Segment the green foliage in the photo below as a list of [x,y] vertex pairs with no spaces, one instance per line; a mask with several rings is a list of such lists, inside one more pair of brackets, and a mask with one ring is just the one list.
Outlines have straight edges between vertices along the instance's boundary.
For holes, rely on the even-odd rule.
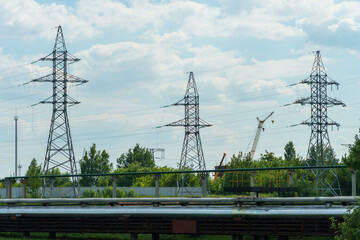
[[241,152],[239,152],[239,154],[237,156],[234,154],[231,159],[231,160],[226,166],[229,168],[251,168],[253,163],[253,161],[250,155],[251,154],[244,154]]
[[[92,189],[91,190],[87,189],[83,192],[83,197],[86,198],[112,198],[113,194],[113,188],[111,187],[106,187],[104,190],[100,191],[99,189],[96,191]],[[117,188],[116,191],[116,197],[118,198],[135,197],[136,195],[134,189],[130,189],[129,193],[128,191],[127,193],[124,188],[120,189]]]
[[139,144],[135,144],[137,145],[132,149],[129,149],[129,150],[127,154],[122,154],[117,160],[117,168],[127,168],[132,164],[137,164],[141,167],[146,168],[150,168],[155,167],[155,163],[153,158],[151,154],[146,148],[142,148]]
[[[57,177],[55,178],[54,187],[58,187],[62,186],[63,187],[67,187],[72,186],[72,181],[71,183],[70,177]],[[58,176],[56,175],[61,175],[60,169],[59,168],[55,168],[48,171],[48,175],[53,175]],[[64,173],[67,174],[69,173]],[[50,182],[49,180],[48,183]]]
[[134,181],[132,185],[134,187],[153,187],[155,185],[155,181],[154,176],[150,175],[142,175],[144,176],[137,177]]
[[120,189],[117,188],[116,191],[116,197],[119,198],[134,197],[135,197],[135,192],[132,188],[129,192],[129,193],[126,192],[124,188]]
[[[276,171],[263,171],[255,172],[255,183],[257,187],[283,187],[296,186],[297,188],[296,196],[316,196],[317,194],[314,189],[313,182],[311,179],[304,182],[302,178],[304,171],[302,170],[291,171],[285,170],[280,170]],[[305,162],[296,156],[295,148],[290,141],[285,147],[285,160],[281,157],[276,157],[274,153],[266,151],[262,154],[258,160],[251,159],[249,154],[244,154],[240,152],[237,156],[233,155],[230,161],[227,165],[227,168],[256,168],[279,167],[300,166],[304,166]],[[219,194],[224,194],[223,188],[250,187],[250,183],[252,172],[241,172],[237,173],[225,173],[220,182],[211,182],[210,186],[212,193]],[[333,151],[327,151],[328,156],[334,156]],[[293,175],[293,186],[289,179]]]
[[[124,175],[120,176],[117,176],[118,180],[117,181],[117,186],[120,186],[129,187],[134,185],[136,181],[136,179],[141,177],[141,175]],[[144,168],[138,163],[131,163],[133,164],[129,164],[127,168],[119,168],[114,171],[114,173],[118,173],[137,172],[147,172],[152,170],[150,169]]]
[[332,223],[332,227],[336,230],[338,234],[340,234],[335,237],[336,240],[356,240],[360,239],[360,210],[359,205],[360,207],[360,201],[357,202],[357,203],[350,207],[345,215],[343,215],[344,220],[343,222],[339,222],[335,219],[332,217],[331,219]]
[[92,190],[86,189],[85,190],[83,193],[83,197],[88,198],[93,198],[97,197],[97,194],[95,190],[91,189]]
[[[96,149],[96,145],[92,144],[89,151],[85,151],[84,157],[80,160],[79,164],[80,163],[81,174],[86,174],[105,173],[109,173],[112,171],[113,167],[112,163],[110,163],[109,159],[109,155],[105,150],[101,151],[97,151]],[[87,177],[82,177],[80,180],[80,185],[83,186],[99,186],[99,184],[107,184],[103,182],[105,181],[101,177],[85,176]]]
[[292,141],[290,141],[285,145],[284,150],[284,157],[285,161],[290,162],[295,160],[296,158],[296,151],[294,145]]
[[225,178],[221,177],[220,179],[219,176],[216,180],[216,181],[209,179],[209,185],[211,194],[222,195],[227,194],[223,189]]
[[316,159],[319,161],[323,161],[324,166],[325,165],[329,165],[338,164],[339,162],[339,161],[336,157],[334,150],[331,148],[325,148],[321,149],[321,146],[316,146],[318,147],[313,146],[310,150],[310,154],[309,158],[308,163],[310,166],[316,166]]
[[[141,145],[137,144],[133,149],[129,149],[127,154],[123,153],[117,160],[117,169],[113,172],[117,173],[136,172],[147,172],[154,171],[155,167],[155,163],[151,154],[147,149],[139,146]],[[125,175],[121,176],[118,176],[117,183],[118,186],[131,187],[129,186],[146,187],[154,186],[154,180],[153,176],[149,175]]]
[[[360,139],[358,134],[356,134],[354,144],[349,147],[349,154],[347,157],[346,154],[343,158],[344,163],[350,168],[354,170],[359,170],[360,168]],[[360,133],[360,130],[359,131]]]
[[11,186],[14,187],[22,187],[23,185],[23,183],[21,182],[16,182]]
[[[172,187],[176,186],[178,177],[178,174],[165,174],[163,175],[162,175],[159,181],[160,186],[163,187]],[[157,171],[161,172],[162,171],[176,171],[176,169],[169,167],[165,166],[163,167],[155,167],[154,170]]]
[[297,193],[298,197],[304,197],[317,196],[317,191],[315,189],[314,182],[306,181],[299,181],[298,184],[297,189]]
[[[124,175],[122,176],[117,176],[117,186],[130,187],[155,187],[155,180],[154,175]],[[137,163],[128,164],[128,168],[119,168],[114,171],[114,173],[138,172],[153,172],[172,171],[176,171],[176,169],[165,166],[163,167],[158,167],[156,166],[152,168],[146,168]],[[158,182],[161,187],[175,187],[177,183],[177,178],[178,174],[163,174]],[[195,174],[192,174],[189,181],[190,185],[195,183],[198,179]]]
[[[40,197],[40,195],[39,191],[38,191],[42,184],[42,179],[40,178],[29,178],[29,180],[26,187],[28,192],[30,195],[30,197],[36,198]],[[41,165],[38,165],[36,159],[34,158],[31,162],[26,173],[26,176],[33,176],[31,177],[37,176],[41,176],[42,174],[42,170]]]

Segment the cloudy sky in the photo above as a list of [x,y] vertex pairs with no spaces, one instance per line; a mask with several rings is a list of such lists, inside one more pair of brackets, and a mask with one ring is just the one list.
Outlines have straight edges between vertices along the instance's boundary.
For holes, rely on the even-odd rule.
[[329,76],[340,83],[339,90],[329,88],[329,96],[343,100],[347,106],[329,108],[329,117],[341,124],[340,129],[329,129],[330,139],[338,157],[344,155],[348,149],[340,144],[350,144],[359,128],[360,52],[360,1],[314,0],[265,0],[243,1],[232,0],[196,1],[155,1],[137,0],[127,1],[105,0],[52,1],[44,0],[0,0],[0,160],[3,166],[0,170],[0,177],[10,176],[14,171],[14,122],[15,108],[19,117],[19,158],[23,175],[33,157],[43,164],[45,154],[52,109],[51,105],[32,105],[51,96],[52,87],[48,83],[21,85],[26,82],[51,72],[51,62],[30,63],[52,52],[56,33],[56,26],[62,25],[68,51],[82,60],[69,66],[69,72],[90,81],[85,85],[69,87],[70,95],[82,103],[68,109],[76,160],[80,160],[85,149],[96,143],[98,148],[108,151],[112,162],[137,143],[144,147],[165,149],[165,159],[156,161],[157,164],[175,167],[180,158],[184,129],[180,127],[154,128],[182,118],[185,110],[181,107],[160,108],[182,99],[184,94],[189,70],[194,72],[200,96],[200,117],[214,126],[200,130],[207,168],[212,169],[221,159],[224,152],[230,155],[250,150],[257,126],[256,117],[265,118],[271,111],[275,112],[265,126],[254,158],[267,151],[282,157],[285,144],[292,140],[299,155],[306,156],[310,132],[309,127],[302,125],[291,127],[310,117],[309,107],[297,105],[283,106],[310,95],[308,86],[299,85],[289,86],[309,77],[314,57],[314,51],[320,50]]

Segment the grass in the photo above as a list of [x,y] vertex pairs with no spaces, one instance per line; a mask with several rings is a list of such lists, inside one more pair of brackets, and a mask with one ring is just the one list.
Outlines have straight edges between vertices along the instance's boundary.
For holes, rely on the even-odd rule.
[[[56,239],[77,240],[129,240],[131,234],[114,234],[92,233],[88,233],[84,234],[78,233],[56,233]],[[216,240],[231,240],[231,236],[201,235],[202,236],[190,235],[160,235],[160,240],[178,240],[183,239]],[[23,237],[23,233],[0,233],[0,240],[9,240],[7,239],[16,240],[22,240],[26,239],[37,240],[48,240],[49,238],[48,233],[31,233],[30,237]],[[150,234],[139,234],[139,240],[150,240],[152,239]]]
[[[79,233],[59,233],[56,235],[56,239],[77,240],[130,240],[130,234],[114,234],[92,233],[87,233],[83,234]],[[160,235],[160,240],[178,240],[182,239],[211,240],[231,240],[232,238],[229,234],[228,236],[214,235]],[[0,240],[22,240],[26,239],[33,240],[48,240],[49,238],[48,233],[31,233],[30,237],[23,237],[23,233],[0,233]],[[333,237],[289,237],[290,240],[333,240]],[[139,240],[151,240],[151,234],[139,234]],[[242,239],[247,240],[251,240],[254,238],[250,236],[246,236]],[[277,237],[269,237],[269,240],[275,240],[278,238]]]

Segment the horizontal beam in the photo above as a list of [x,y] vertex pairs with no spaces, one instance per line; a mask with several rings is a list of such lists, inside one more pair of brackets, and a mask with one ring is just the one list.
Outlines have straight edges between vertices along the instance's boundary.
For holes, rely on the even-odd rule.
[[107,206],[43,206],[4,206],[0,207],[0,216],[12,216],[14,215],[23,217],[30,216],[47,216],[51,215],[52,217],[59,216],[115,216],[119,217],[123,216],[130,217],[194,217],[198,218],[205,217],[256,217],[267,218],[265,217],[279,218],[283,217],[302,218],[306,218],[310,217],[319,219],[332,217],[341,218],[348,210],[347,206],[338,205],[330,207],[318,205],[294,206],[244,206],[240,207],[228,206],[209,206],[205,205],[201,206],[196,205],[188,206]]
[[249,197],[216,198],[187,198],[183,197],[169,198],[42,198],[10,199],[0,199],[0,204],[45,204],[43,205],[52,204],[86,204],[117,203],[122,205],[131,204],[146,204],[150,205],[156,203],[164,205],[177,203],[181,205],[185,203],[189,205],[194,204],[213,204],[222,205],[233,204],[235,205],[239,203],[248,204],[254,204],[259,203],[266,204],[283,203],[320,204],[332,203],[333,204],[338,203],[342,204],[347,203],[353,203],[359,200],[360,197],[346,196],[344,197],[279,197],[269,198],[257,197],[253,198]]
[[303,170],[312,169],[325,169],[344,168],[348,167],[345,165],[331,165],[327,166],[301,166],[279,167],[253,168],[224,169],[204,170],[196,170],[174,171],[166,171],[144,172],[135,172],[113,173],[104,173],[82,174],[78,174],[70,175],[72,174],[54,175],[28,176],[8,177],[1,180],[0,181],[11,180],[21,179],[38,178],[49,178],[72,177],[85,177],[108,176],[128,176],[151,175],[174,174],[188,174],[195,173],[202,174],[218,172],[250,172],[263,171],[286,170],[292,170],[305,169]]
[[226,218],[201,218],[195,217],[187,218],[154,218],[146,217],[138,218],[110,216],[79,217],[63,216],[50,216],[31,217],[13,216],[10,218],[7,216],[0,216],[0,232],[54,232],[58,233],[62,232],[71,233],[110,233],[169,234],[188,233],[186,234],[227,235],[240,236],[244,235],[261,236],[279,235],[288,236],[331,236],[335,235],[335,230],[331,228],[331,221],[327,219],[305,218],[301,219],[285,218]]

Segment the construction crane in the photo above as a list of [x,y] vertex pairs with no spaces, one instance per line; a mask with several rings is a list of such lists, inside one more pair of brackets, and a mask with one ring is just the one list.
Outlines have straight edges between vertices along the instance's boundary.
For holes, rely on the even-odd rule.
[[264,131],[263,125],[268,118],[273,115],[274,111],[272,112],[263,120],[261,120],[257,117],[258,122],[258,126],[256,134],[254,140],[251,150],[250,154],[251,158],[253,158],[255,154],[256,149],[259,139],[261,131],[261,130]]
[[[215,169],[221,169],[222,165],[226,155],[226,153],[224,153],[221,161],[219,165],[220,166],[215,166]],[[219,172],[216,172],[214,179],[215,182],[218,177],[219,175]]]

